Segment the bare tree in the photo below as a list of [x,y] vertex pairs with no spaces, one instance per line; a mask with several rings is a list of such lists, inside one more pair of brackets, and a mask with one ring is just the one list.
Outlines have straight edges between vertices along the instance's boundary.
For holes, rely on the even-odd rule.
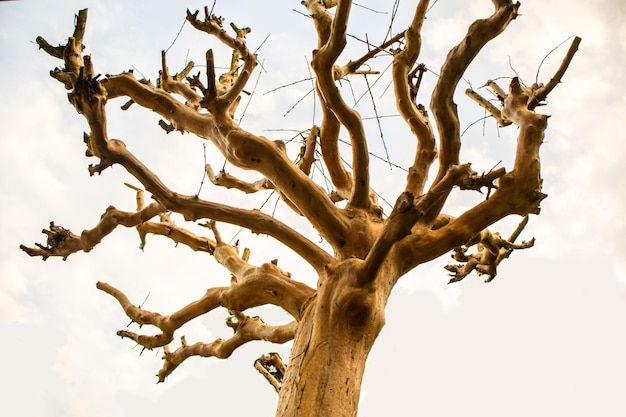
[[[86,119],[90,131],[84,135],[87,156],[99,160],[88,168],[92,176],[115,164],[123,166],[144,188],[137,188],[137,210],[131,213],[108,206],[96,226],[77,235],[53,223],[44,232],[48,243],[20,247],[31,256],[66,258],[77,251],[89,252],[119,226],[136,227],[144,244],[146,234],[161,235],[197,251],[208,252],[231,273],[231,286],[209,288],[203,297],[166,316],[134,305],[121,290],[101,281],[96,286],[116,299],[132,322],[156,327],[161,333],[148,335],[122,330],[117,333],[149,349],[164,347],[164,365],[157,375],[160,383],[190,356],[227,358],[241,345],[254,340],[282,343],[294,340],[288,367],[277,354],[262,355],[254,365],[279,393],[277,416],[356,416],[365,360],[384,323],[384,309],[392,289],[401,277],[417,266],[451,252],[458,264],[447,266],[452,282],[461,280],[473,271],[494,279],[497,266],[515,250],[531,247],[535,240],[516,243],[530,215],[539,213],[543,198],[539,153],[549,116],[534,112],[561,80],[581,41],[576,37],[556,73],[546,84],[524,85],[515,77],[506,91],[493,81],[486,81],[497,99],[495,104],[470,89],[466,93],[502,126],[514,125],[519,128],[513,168],[497,168],[479,174],[460,160],[461,130],[453,94],[470,63],[490,40],[501,34],[518,14],[520,4],[505,0],[492,0],[495,10],[491,16],[474,22],[458,45],[449,51],[431,95],[430,112],[416,101],[425,65],[417,63],[421,46],[420,33],[430,1],[419,0],[409,27],[345,65],[337,62],[347,42],[347,29],[352,1],[342,0],[303,0],[319,37],[311,62],[322,113],[321,125],[311,127],[294,164],[283,144],[245,130],[234,120],[241,97],[257,65],[257,56],[248,49],[245,38],[251,30],[231,24],[227,31],[222,20],[205,8],[203,17],[187,11],[187,21],[195,28],[215,38],[233,52],[228,71],[217,78],[213,50],[206,52],[206,76],[190,75],[195,65],[191,62],[179,73],[172,75],[162,52],[162,65],[156,85],[129,72],[101,77],[95,70],[91,56],[83,54],[87,10],[79,11],[73,32],[65,45],[53,46],[39,36],[36,41],[44,51],[65,63],[50,74],[67,88],[70,103]],[[108,138],[106,104],[116,98],[126,98],[125,110],[133,103],[158,113],[164,130],[187,132],[212,143],[231,165],[259,173],[263,178],[251,183],[207,167],[207,175],[213,184],[252,193],[273,189],[293,212],[305,217],[332,249],[332,253],[271,215],[174,192],[117,139]],[[337,83],[350,75],[372,71],[366,64],[380,54],[392,54],[392,81],[397,111],[412,133],[417,146],[403,189],[389,215],[385,215],[370,184],[368,141],[361,116],[344,99]],[[279,268],[275,260],[258,266],[248,263],[249,252],[223,241],[215,222],[230,223],[278,240],[309,264],[318,276],[314,289]],[[177,350],[167,349],[180,326],[220,307],[230,311],[226,325],[235,330],[231,338],[188,345],[183,337]],[[455,217],[441,212],[450,194],[465,191],[486,191],[484,200]],[[273,325],[246,314],[250,307],[276,305],[293,317],[289,324]],[[522,222],[507,240],[486,228],[509,215],[522,215]],[[178,212],[188,222],[203,221],[213,237],[200,236],[172,222],[170,215]],[[315,159],[321,160],[332,183],[331,193],[313,181],[310,172]],[[341,156],[339,145],[341,128],[346,130],[352,154]],[[153,203],[144,204],[144,189],[152,195]]]

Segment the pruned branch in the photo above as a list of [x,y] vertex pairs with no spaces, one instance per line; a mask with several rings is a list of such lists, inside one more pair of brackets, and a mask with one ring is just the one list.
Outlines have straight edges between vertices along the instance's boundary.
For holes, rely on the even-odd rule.
[[159,76],[159,84],[156,86],[163,88],[166,92],[180,95],[187,100],[187,105],[188,105],[196,110],[199,108],[202,96],[196,92],[192,86],[188,83],[183,82],[194,66],[194,62],[189,62],[185,68],[179,73],[173,76],[169,75],[169,70],[167,66],[166,55],[166,51],[161,51],[162,63],[162,67]]
[[425,107],[416,105],[414,100],[415,96],[411,78],[410,70],[417,60],[421,47],[421,37],[420,33],[425,17],[429,2],[428,0],[421,0],[416,8],[412,23],[405,33],[406,45],[404,49],[395,55],[393,62],[393,72],[392,77],[396,99],[396,105],[401,116],[417,139],[417,147],[413,164],[408,170],[407,183],[404,191],[416,195],[422,194],[430,167],[436,155],[436,146],[434,136]]
[[544,101],[552,90],[560,83],[574,56],[577,51],[582,40],[580,37],[576,36],[573,40],[571,45],[562,62],[555,74],[550,80],[549,82],[544,85],[539,87],[534,93],[534,94],[528,108],[533,109]]
[[[239,257],[238,248],[224,243],[216,227],[215,222],[209,222],[208,226],[214,231],[215,243],[212,253],[216,260],[230,271],[232,275],[231,285],[227,287],[217,287],[209,289],[203,297],[168,316],[145,310],[132,304],[125,294],[108,284],[99,282],[97,288],[113,296],[120,304],[129,318],[140,325],[151,325],[160,329],[161,333],[154,335],[145,335],[121,329],[117,334],[123,338],[130,338],[145,348],[150,349],[168,344],[173,340],[174,332],[187,322],[220,307],[227,308],[234,317],[227,320],[227,325],[235,330],[234,336],[226,340],[219,339],[211,343],[197,343],[188,347],[183,338],[183,346],[171,353],[166,349],[164,366],[159,373],[159,383],[163,381],[178,365],[188,357],[193,355],[227,357],[238,347],[252,340],[262,340],[278,343],[283,343],[293,338],[297,327],[297,322],[302,318],[304,307],[315,291],[306,285],[291,279],[289,274],[281,270],[272,262],[257,267],[249,264],[245,252],[243,257]],[[250,318],[242,312],[249,308],[267,304],[280,306],[297,320],[286,325],[272,326],[266,324],[256,317]]]
[[208,140],[215,136],[215,119],[210,113],[200,113],[191,107],[182,103],[166,91],[148,83],[144,83],[136,79],[132,73],[127,72],[117,75],[110,75],[103,81],[103,85],[106,89],[108,99],[119,97],[129,97],[133,102],[142,107],[153,111],[169,122],[178,131],[192,133],[197,136]]
[[186,345],[186,343],[171,353],[167,347],[164,350],[164,364],[158,374],[158,382],[164,382],[165,378],[173,372],[183,361],[192,356],[227,358],[239,347],[251,341],[260,340],[281,344],[293,339],[297,325],[295,321],[285,325],[274,326],[266,324],[258,317],[245,317],[239,320],[235,328],[235,334],[231,337],[227,339],[217,339],[210,343],[205,343],[199,342],[192,345]]
[[215,185],[231,189],[237,189],[247,194],[254,193],[263,190],[274,189],[273,185],[267,179],[263,179],[256,181],[253,183],[246,182],[231,175],[222,170],[216,175],[210,164],[205,164],[205,171],[211,182]]
[[[329,16],[325,10],[323,4],[315,1],[306,1],[304,4],[311,13],[318,30],[318,44],[323,45],[314,55],[311,65],[316,74],[316,85],[323,103],[331,110],[336,118],[348,131],[352,148],[352,166],[353,170],[352,193],[349,200],[349,205],[359,208],[369,208],[371,204],[369,182],[369,157],[365,133],[361,118],[357,112],[345,103],[335,83],[334,64],[346,45],[346,32],[347,22],[351,6],[351,1],[343,1],[338,3],[336,12],[332,21],[328,21]],[[325,43],[321,42],[328,35]],[[330,27],[330,33],[326,32]]]
[[[155,313],[148,313],[133,305],[122,292],[104,283],[99,283],[98,288],[112,295],[121,304],[129,318],[140,324],[150,324],[156,326],[166,334],[170,334],[186,322],[219,306],[235,311],[244,311],[249,308],[269,304],[281,307],[296,319],[300,319],[303,306],[315,291],[303,283],[291,279],[291,275],[272,263],[266,263],[258,267],[250,264],[246,260],[239,257],[238,248],[224,243],[220,238],[219,233],[215,233],[216,242],[212,253],[216,260],[230,271],[234,278],[232,286],[211,288],[201,299],[183,308],[170,316],[165,316]],[[215,225],[212,221],[209,226],[216,232]],[[157,346],[146,342],[151,345],[143,345],[151,348]]]
[[50,55],[63,60],[65,64],[65,68],[52,70],[50,75],[64,84],[66,89],[72,89],[84,65],[83,61],[82,54],[84,48],[83,43],[87,17],[87,9],[81,9],[76,17],[73,35],[68,38],[66,45],[60,45],[57,47],[53,47],[41,36],[36,37],[36,41],[40,48]]
[[[369,48],[368,52],[359,58],[354,60],[351,60],[347,63],[341,66],[336,66],[333,68],[335,79],[338,80],[348,75],[355,74],[378,74],[378,71],[362,71],[358,69],[381,52],[387,52],[387,49],[394,44],[402,40],[406,33],[401,32],[387,40],[380,45]],[[368,47],[372,46],[368,42]]]
[[[225,91],[220,92],[216,91],[219,95],[214,104],[215,108],[220,108],[228,111],[231,105],[237,101],[238,96],[242,93],[244,88],[250,77],[253,70],[257,64],[257,59],[256,55],[250,52],[245,43],[245,35],[251,32],[249,28],[238,29],[235,25],[230,25],[236,33],[235,37],[230,36],[222,27],[223,19],[214,15],[210,15],[205,7],[205,16],[204,20],[197,19],[198,11],[192,13],[187,9],[187,19],[193,27],[215,37],[234,51],[233,57],[231,62],[230,71],[222,76],[219,81]],[[241,58],[244,62],[243,68],[238,72],[238,62]],[[212,78],[209,74],[210,82]]]
[[80,236],[74,234],[70,231],[51,222],[49,230],[45,229],[41,231],[48,236],[46,245],[36,244],[36,248],[30,248],[20,244],[21,249],[31,256],[41,256],[44,261],[49,257],[62,257],[64,260],[72,254],[80,251],[89,252],[119,225],[127,227],[135,227],[152,218],[164,212],[165,208],[157,203],[153,203],[143,209],[136,212],[127,212],[121,211],[110,205],[101,217],[99,223],[93,228],[82,232]]
[[500,1],[494,1],[495,11],[493,15],[488,18],[476,21],[470,26],[464,39],[450,51],[442,68],[432,95],[431,105],[440,138],[439,163],[439,170],[434,182],[441,180],[446,173],[449,166],[459,163],[460,138],[460,129],[457,111],[453,98],[457,85],[465,71],[481,49],[492,39],[501,33],[516,16],[520,3],[513,3],[509,0]]
[[513,123],[503,117],[500,110],[488,100],[483,97],[479,94],[470,88],[465,90],[465,94],[473,100],[480,106],[488,112],[496,121],[499,127],[505,127]]
[[[485,229],[475,236],[463,246],[456,248],[452,254],[453,259],[462,264],[448,265],[444,268],[450,272],[451,279],[448,283],[459,282],[474,270],[480,275],[487,275],[488,277],[484,282],[489,282],[493,280],[497,274],[497,267],[502,261],[510,256],[513,250],[531,248],[534,244],[534,238],[527,242],[525,241],[520,244],[514,243],[528,221],[528,216],[525,216],[512,235],[508,240],[501,237],[499,233],[493,233]],[[468,250],[475,245],[477,251],[468,254]]]
[[359,285],[363,286],[373,281],[378,271],[396,243],[409,236],[415,231],[416,236],[427,232],[423,226],[414,231],[414,226],[424,218],[431,215],[432,208],[439,205],[441,199],[448,195],[451,189],[456,186],[461,188],[479,190],[483,187],[495,188],[494,181],[504,175],[505,170],[501,169],[478,176],[471,168],[469,164],[451,166],[442,180],[431,188],[427,193],[417,198],[408,192],[402,193],[398,199],[381,232],[368,254],[364,262],[359,275]]
[[300,152],[298,166],[302,172],[309,176],[311,172],[311,168],[315,160],[315,155],[317,140],[320,135],[320,127],[316,126],[313,126],[310,131],[308,135],[305,139],[302,147]]
[[[322,106],[322,122],[320,126],[320,150],[330,179],[339,194],[345,199],[349,198],[352,192],[352,185],[353,183],[351,174],[347,171],[342,161],[339,149],[339,137],[341,125],[332,110],[326,106]],[[322,104],[324,100],[320,90],[315,88]]]
[[215,250],[215,242],[205,237],[197,235],[188,230],[178,226],[171,220],[170,213],[164,213],[159,216],[159,222],[145,222],[137,226],[137,230],[140,236],[140,249],[144,249],[146,245],[146,240],[147,234],[160,235],[168,238],[178,244],[183,244],[196,251],[211,253]]

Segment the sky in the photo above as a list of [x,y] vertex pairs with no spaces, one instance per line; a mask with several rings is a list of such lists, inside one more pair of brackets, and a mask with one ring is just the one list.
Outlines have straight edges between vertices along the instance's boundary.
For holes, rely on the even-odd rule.
[[[541,216],[532,217],[521,239],[536,238],[535,248],[516,252],[499,267],[497,279],[487,285],[475,274],[454,285],[447,285],[446,257],[418,267],[401,279],[388,304],[386,323],[370,355],[363,385],[359,417],[393,416],[626,416],[626,242],[623,215],[626,199],[622,165],[626,138],[620,122],[626,110],[624,67],[626,63],[626,4],[617,0],[586,2],[526,0],[506,32],[486,47],[466,74],[456,97],[464,132],[461,158],[480,172],[499,164],[510,168],[516,128],[500,129],[461,93],[470,84],[477,90],[486,80],[501,77],[502,86],[516,73],[528,84],[551,78],[570,42],[549,53],[574,34],[584,39],[569,69],[542,111],[551,116],[541,152],[545,193]],[[227,360],[190,358],[164,384],[155,384],[162,351],[144,352],[114,334],[129,323],[116,301],[94,288],[97,281],[106,281],[124,291],[134,302],[154,311],[169,313],[202,295],[207,287],[225,284],[229,275],[206,254],[196,253],[160,237],[151,237],[142,253],[135,230],[118,229],[91,252],[43,262],[26,256],[17,247],[43,241],[41,231],[51,220],[76,232],[92,227],[108,205],[133,211],[136,196],[122,183],[134,181],[118,166],[92,178],[88,175],[82,135],[87,125],[68,103],[63,87],[47,75],[58,63],[37,48],[34,40],[39,34],[53,44],[63,43],[73,29],[73,16],[80,8],[90,8],[85,43],[98,72],[115,74],[130,69],[154,81],[160,64],[160,51],[166,49],[173,73],[183,68],[187,58],[201,64],[206,49],[215,47],[217,62],[229,63],[228,52],[184,23],[185,9],[202,9],[204,2],[65,1],[58,4],[20,0],[0,3],[0,190],[0,231],[0,355],[4,360],[0,382],[0,414],[31,417],[100,417],[148,415],[157,417],[201,411],[205,414],[273,415],[277,394],[251,366],[259,355],[275,350],[288,358],[288,347],[251,342]],[[320,118],[312,97],[307,62],[316,42],[312,26],[298,2],[216,1],[214,12],[239,25],[253,27],[247,41],[261,61],[238,117],[245,128],[273,139],[291,140]],[[268,200],[268,193],[246,197],[210,186],[201,174],[205,160],[219,169],[225,160],[192,135],[163,134],[154,115],[134,107],[123,113],[112,103],[109,113],[110,135],[124,140],[171,187],[180,192],[255,208]],[[342,83],[366,120],[372,156],[372,185],[389,202],[403,189],[404,172],[414,147],[406,128],[400,125],[384,80],[372,87],[381,121],[381,136],[368,94],[362,96],[363,78]],[[448,49],[461,39],[472,20],[491,14],[491,2],[441,0],[433,3],[424,27],[422,60],[429,68],[419,97],[425,102]],[[271,239],[220,224],[223,235],[253,249],[251,261],[258,264],[275,258],[298,279],[314,283],[313,272]],[[355,3],[349,33],[360,39],[382,40],[390,24],[392,2],[378,1]],[[190,343],[228,336],[224,312],[216,311],[185,326],[183,333]],[[402,0],[391,28],[393,35],[405,27],[416,1]],[[317,241],[317,233],[303,220],[288,216],[289,223]],[[362,54],[362,43],[352,37],[342,62]],[[288,210],[271,196],[264,211],[286,217]],[[454,213],[481,196],[451,201],[446,209]],[[508,236],[519,219],[512,218],[493,226]],[[265,309],[260,313],[267,322],[286,320],[277,310]],[[384,72],[389,60],[372,61],[371,68]],[[289,145],[297,154],[298,142]]]

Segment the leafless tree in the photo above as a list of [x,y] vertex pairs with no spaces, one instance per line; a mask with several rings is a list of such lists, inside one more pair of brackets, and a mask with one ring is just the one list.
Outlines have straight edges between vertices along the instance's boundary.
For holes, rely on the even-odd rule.
[[[90,131],[84,135],[87,156],[98,160],[88,168],[92,176],[116,164],[125,168],[139,183],[136,212],[126,212],[108,206],[96,226],[77,235],[53,223],[44,232],[48,243],[20,247],[31,256],[66,258],[77,251],[89,252],[119,226],[137,227],[143,244],[146,234],[161,235],[197,251],[208,252],[231,273],[231,285],[211,288],[201,297],[169,315],[148,311],[134,305],[121,290],[101,281],[96,287],[115,298],[131,321],[159,328],[160,334],[148,335],[122,330],[117,333],[148,349],[164,347],[164,363],[157,376],[161,382],[190,356],[227,358],[240,346],[254,340],[282,343],[294,340],[288,366],[275,354],[262,355],[254,365],[279,392],[276,416],[356,416],[365,360],[385,321],[383,312],[391,291],[401,277],[414,268],[450,252],[459,264],[447,266],[452,281],[459,281],[473,271],[494,279],[497,266],[515,250],[532,247],[534,240],[515,243],[531,214],[539,214],[543,198],[539,153],[549,117],[534,111],[561,80],[581,41],[576,37],[556,73],[546,84],[524,85],[515,77],[506,90],[493,81],[486,82],[497,98],[496,105],[470,89],[466,93],[502,126],[515,125],[519,129],[513,166],[478,173],[460,160],[461,130],[453,94],[470,63],[488,42],[501,34],[518,15],[520,4],[505,0],[493,0],[494,14],[474,22],[458,45],[449,50],[431,95],[430,112],[416,100],[425,66],[418,63],[422,29],[430,1],[419,0],[409,27],[360,57],[343,64],[337,62],[347,43],[347,29],[352,2],[347,0],[302,1],[315,27],[318,39],[310,61],[323,117],[319,126],[311,126],[295,164],[290,158],[284,144],[245,130],[234,120],[243,94],[257,65],[257,56],[249,50],[245,38],[251,29],[225,25],[205,7],[204,16],[187,11],[187,20],[195,29],[207,33],[233,52],[228,71],[217,77],[213,50],[206,52],[206,75],[191,75],[194,65],[191,61],[180,73],[172,74],[162,52],[162,65],[156,85],[129,72],[100,77],[90,56],[82,52],[88,10],[79,11],[73,32],[65,45],[53,46],[40,37],[36,39],[41,49],[64,63],[50,74],[67,88],[70,104],[86,119]],[[190,133],[213,144],[231,165],[260,174],[262,179],[250,183],[206,166],[211,183],[250,193],[273,189],[293,211],[307,219],[332,250],[327,250],[271,215],[173,191],[119,140],[108,138],[106,104],[117,98],[160,114],[163,129]],[[349,75],[372,71],[366,64],[381,53],[392,55],[392,83],[398,112],[414,137],[416,150],[404,186],[390,214],[385,216],[371,187],[368,144],[362,118],[344,99],[337,83]],[[271,262],[257,266],[249,263],[248,253],[222,240],[215,222],[230,223],[282,242],[317,272],[317,284],[314,289]],[[183,336],[181,346],[170,352],[168,348],[180,326],[220,307],[230,311],[226,325],[235,330],[231,338],[188,345]],[[441,211],[451,193],[484,190],[485,199],[454,218]],[[276,305],[293,317],[289,324],[273,325],[246,314],[250,307]],[[509,215],[521,215],[523,220],[508,240],[486,228]],[[170,220],[171,213],[182,215],[187,222],[203,221],[212,238],[200,236]],[[333,185],[330,194],[309,175],[316,158],[324,167]],[[339,144],[341,128],[348,134],[352,155],[341,155]],[[144,190],[151,194],[153,203],[144,204]]]

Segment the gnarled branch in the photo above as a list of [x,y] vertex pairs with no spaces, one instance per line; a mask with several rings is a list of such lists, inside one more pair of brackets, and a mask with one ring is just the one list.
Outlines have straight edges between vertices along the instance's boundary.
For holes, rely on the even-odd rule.
[[[460,137],[460,129],[457,111],[453,98],[457,85],[466,69],[486,43],[502,32],[517,15],[517,11],[520,6],[519,2],[513,3],[509,0],[494,1],[495,11],[493,15],[488,18],[476,21],[470,26],[464,39],[450,51],[442,68],[432,95],[431,106],[440,138],[439,163],[439,170],[434,182],[440,181],[445,175],[449,166],[459,163]],[[431,216],[433,219],[439,213],[435,210]]]
[[234,328],[235,332],[233,336],[227,339],[217,339],[210,343],[205,343],[199,342],[192,345],[188,345],[183,341],[183,345],[171,353],[167,347],[164,350],[164,365],[158,373],[158,382],[163,382],[167,376],[171,374],[183,361],[192,356],[227,358],[239,347],[246,343],[251,341],[260,340],[281,344],[293,339],[297,325],[295,321],[288,324],[275,326],[269,325],[265,323],[258,317],[249,317],[244,315],[238,319]]
[[398,111],[417,139],[417,148],[414,162],[408,171],[407,183],[404,191],[417,195],[422,193],[430,167],[436,155],[436,147],[434,135],[429,122],[427,113],[423,106],[417,106],[413,99],[414,95],[412,90],[409,72],[415,63],[419,55],[421,47],[421,28],[424,21],[429,2],[428,0],[421,0],[417,6],[412,23],[405,33],[406,45],[404,49],[395,55],[393,62],[393,73],[392,78]]
[[[353,185],[349,205],[359,208],[369,208],[371,204],[369,182],[369,157],[365,133],[361,118],[357,112],[345,103],[335,83],[334,64],[346,45],[346,32],[347,22],[351,6],[351,1],[343,1],[338,3],[336,12],[331,24],[329,37],[320,49],[314,53],[311,65],[317,76],[316,81],[317,88],[324,103],[334,114],[337,119],[348,131],[352,148]],[[317,9],[323,6],[317,1],[306,1],[305,5],[312,13],[314,20],[327,18],[326,13],[318,14]],[[326,36],[325,32],[320,32],[319,28],[325,25],[326,21],[315,22],[318,28],[319,43],[322,44],[322,36]]]
[[72,254],[80,251],[89,252],[119,225],[127,227],[135,227],[164,212],[165,208],[157,203],[153,203],[143,209],[136,212],[127,212],[121,211],[110,205],[101,217],[99,223],[93,228],[82,232],[80,236],[74,234],[70,231],[51,222],[49,230],[45,229],[41,231],[48,236],[46,246],[40,244],[36,244],[37,248],[31,248],[24,245],[20,245],[21,249],[31,256],[41,256],[44,261],[49,257],[62,257],[64,260]]
[[[457,282],[461,280],[474,270],[478,273],[488,275],[488,277],[484,282],[489,282],[493,280],[497,273],[497,267],[502,261],[510,256],[513,250],[531,248],[534,244],[534,238],[527,242],[525,241],[520,244],[514,244],[515,241],[525,226],[528,222],[528,216],[525,216],[509,239],[503,239],[498,232],[492,233],[486,228],[464,245],[455,249],[451,257],[462,264],[448,265],[444,268],[452,273],[449,283]],[[468,254],[467,251],[474,245],[476,245],[476,252]]]

